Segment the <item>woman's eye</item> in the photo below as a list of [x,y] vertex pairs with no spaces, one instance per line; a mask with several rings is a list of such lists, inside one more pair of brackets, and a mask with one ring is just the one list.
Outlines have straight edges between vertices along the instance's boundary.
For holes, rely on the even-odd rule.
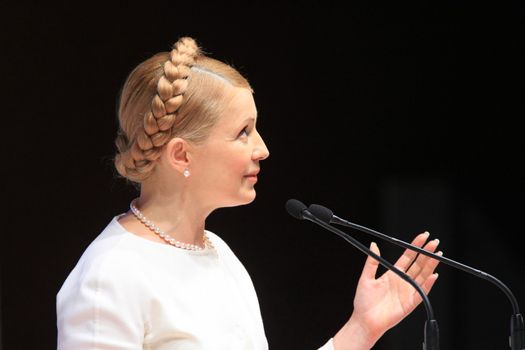
[[249,132],[248,131],[248,127],[245,127],[239,134],[238,136],[241,137],[248,136]]

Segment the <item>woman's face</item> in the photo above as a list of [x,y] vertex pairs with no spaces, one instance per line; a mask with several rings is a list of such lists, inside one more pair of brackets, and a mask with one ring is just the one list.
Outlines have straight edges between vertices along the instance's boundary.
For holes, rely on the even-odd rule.
[[223,114],[212,129],[207,139],[203,144],[196,146],[189,168],[196,189],[199,193],[199,197],[206,201],[209,205],[216,208],[240,205],[249,203],[254,200],[256,195],[254,186],[257,181],[257,175],[260,169],[260,161],[269,157],[269,152],[264,142],[256,129],[257,111],[252,94],[248,89],[240,88],[232,88],[233,97],[227,106]]

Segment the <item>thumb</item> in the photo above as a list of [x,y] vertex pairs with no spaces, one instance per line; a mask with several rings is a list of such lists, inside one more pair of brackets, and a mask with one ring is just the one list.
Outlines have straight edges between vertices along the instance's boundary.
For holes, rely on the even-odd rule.
[[[369,255],[365,263],[361,276],[361,278],[375,279],[377,271],[379,264],[379,262]],[[372,242],[369,249],[377,255],[380,256],[380,251],[376,243]]]

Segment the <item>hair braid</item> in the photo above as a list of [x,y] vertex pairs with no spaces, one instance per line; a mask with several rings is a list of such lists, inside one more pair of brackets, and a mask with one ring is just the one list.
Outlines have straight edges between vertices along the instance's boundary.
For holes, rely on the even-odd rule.
[[133,181],[138,182],[145,180],[151,173],[155,165],[155,160],[159,158],[163,147],[172,137],[173,127],[177,117],[177,112],[185,100],[183,96],[188,86],[188,79],[191,67],[194,65],[196,57],[200,54],[200,50],[193,38],[183,37],[174,44],[168,60],[162,65],[162,73],[156,84],[156,92],[153,97],[150,109],[144,114],[143,127],[138,129],[133,137],[128,137],[124,131],[120,130],[115,141],[118,151],[115,161],[116,168],[121,175]]

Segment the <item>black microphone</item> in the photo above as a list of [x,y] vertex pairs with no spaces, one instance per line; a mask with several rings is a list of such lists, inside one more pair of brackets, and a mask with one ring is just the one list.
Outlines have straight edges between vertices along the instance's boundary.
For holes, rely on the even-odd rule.
[[288,213],[295,218],[301,220],[305,219],[315,223],[324,228],[334,233],[348,242],[362,252],[378,261],[383,266],[396,274],[416,289],[423,301],[427,314],[427,320],[425,323],[424,335],[423,350],[439,350],[439,330],[437,321],[434,318],[434,313],[428,297],[416,282],[403,272],[398,269],[387,261],[370,250],[355,239],[347,234],[337,229],[313,215],[303,203],[295,199],[289,199],[285,206]]
[[510,300],[514,313],[511,317],[510,325],[511,331],[509,341],[510,350],[525,350],[525,328],[523,318],[519,310],[518,302],[508,287],[496,278],[484,272],[463,264],[412,245],[408,243],[373,230],[337,217],[330,209],[320,205],[313,204],[308,207],[311,214],[315,216],[327,224],[333,223],[356,229],[380,238],[394,244],[417,252],[476,276],[492,282],[504,292]]

